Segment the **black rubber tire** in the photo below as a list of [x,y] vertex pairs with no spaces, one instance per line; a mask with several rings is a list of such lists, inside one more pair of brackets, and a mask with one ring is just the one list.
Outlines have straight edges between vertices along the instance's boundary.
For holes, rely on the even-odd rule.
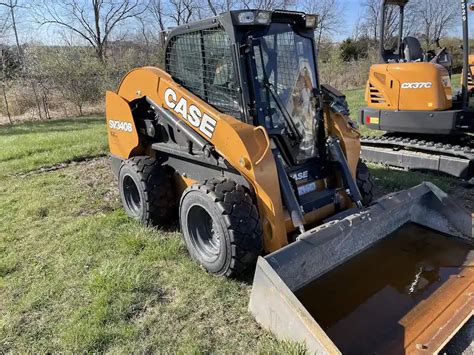
[[202,184],[195,184],[186,189],[181,198],[179,215],[181,228],[184,236],[184,240],[191,257],[209,272],[216,275],[229,277],[241,275],[254,267],[257,259],[262,250],[262,228],[260,223],[258,211],[248,191],[243,187],[228,179],[211,179]]
[[119,189],[121,201],[126,212],[129,216],[138,220],[145,225],[150,226],[167,226],[177,219],[177,199],[174,192],[171,179],[172,171],[169,167],[158,164],[154,158],[147,156],[137,156],[123,161],[119,172]]
[[373,200],[374,194],[374,187],[375,185],[373,177],[370,172],[366,164],[360,160],[359,161],[357,167],[356,175],[357,185],[361,194],[362,198],[362,202],[364,206],[368,206]]

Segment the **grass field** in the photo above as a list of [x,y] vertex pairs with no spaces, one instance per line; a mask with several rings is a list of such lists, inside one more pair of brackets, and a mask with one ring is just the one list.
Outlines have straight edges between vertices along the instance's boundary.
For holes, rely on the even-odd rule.
[[[0,353],[15,352],[157,352],[263,352],[294,353],[303,351],[297,346],[277,341],[268,333],[260,329],[247,311],[250,287],[248,282],[215,278],[207,274],[189,259],[177,228],[158,230],[142,227],[127,217],[120,207],[116,185],[105,157],[107,150],[105,126],[102,118],[81,119],[20,124],[12,127],[0,126]],[[428,179],[450,192],[458,188],[454,180],[420,174],[390,171],[372,165],[372,170],[383,193],[414,185]],[[55,170],[41,169],[63,163]],[[356,100],[355,92],[348,95],[349,100]]]
[[72,164],[56,171],[35,172],[38,168],[76,159],[106,154],[105,126],[102,119],[84,119],[0,127],[0,302],[0,352],[55,352],[67,350],[77,352],[139,352],[168,351],[195,352],[212,351],[247,352],[251,351],[278,352],[297,351],[297,347],[279,342],[259,328],[247,312],[247,305],[250,288],[249,283],[219,279],[207,274],[189,259],[177,229],[162,231],[142,227],[125,216],[119,204],[116,188],[106,158]]

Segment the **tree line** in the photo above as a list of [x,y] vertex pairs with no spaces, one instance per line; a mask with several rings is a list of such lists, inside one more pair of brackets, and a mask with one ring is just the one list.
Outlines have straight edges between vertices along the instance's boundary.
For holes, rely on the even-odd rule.
[[[363,85],[370,62],[376,60],[374,53],[379,36],[379,23],[381,16],[380,0],[364,0],[361,14],[352,29],[347,27],[344,0],[209,0],[198,2],[194,0],[0,0],[0,46],[1,86],[0,113],[11,123],[16,117],[28,115],[37,119],[48,119],[54,116],[83,115],[95,110],[101,110],[104,90],[115,89],[123,75],[132,68],[144,65],[161,65],[166,31],[170,28],[239,8],[280,9],[294,9],[320,15],[315,32],[315,41],[319,54],[323,79],[333,84],[339,84],[340,88]],[[407,9],[405,32],[421,38],[426,49],[434,46],[438,39],[447,40],[449,31],[460,25],[460,6],[458,0],[412,0]],[[386,38],[389,42],[397,34],[398,12],[391,8],[386,15]],[[341,29],[350,34],[349,38],[339,43]],[[39,39],[29,34],[34,30],[41,35]]]

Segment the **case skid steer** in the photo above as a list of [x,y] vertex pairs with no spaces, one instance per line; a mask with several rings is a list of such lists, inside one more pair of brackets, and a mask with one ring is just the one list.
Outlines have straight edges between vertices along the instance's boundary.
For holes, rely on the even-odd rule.
[[[372,203],[373,184],[369,171],[360,161],[360,135],[349,117],[344,95],[320,83],[313,37],[317,16],[297,12],[245,10],[227,12],[216,17],[175,28],[167,35],[165,68],[145,67],[133,70],[125,76],[116,92],[106,92],[106,112],[112,168],[118,179],[121,200],[127,214],[147,225],[167,225],[178,219],[189,254],[210,273],[222,276],[238,276],[245,272],[255,272],[249,309],[260,324],[283,339],[304,342],[310,351],[325,353],[339,353],[341,349],[318,323],[318,315],[309,313],[297,295],[303,288],[372,247],[406,224],[414,223],[442,233],[450,240],[460,240],[470,251],[472,240],[472,216],[429,182]],[[472,314],[473,292],[471,265],[464,263],[456,269],[457,278],[449,278],[422,304],[405,311],[406,316],[413,316],[402,327],[409,336],[396,345],[408,351],[434,352],[446,342]],[[431,280],[422,289],[434,289]],[[439,320],[443,321],[443,330],[439,330]],[[336,292],[329,288],[324,293]]]

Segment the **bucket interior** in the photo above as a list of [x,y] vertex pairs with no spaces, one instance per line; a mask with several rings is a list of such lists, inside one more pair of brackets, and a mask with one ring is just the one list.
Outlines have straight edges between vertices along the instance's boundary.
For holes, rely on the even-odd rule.
[[437,353],[474,313],[474,259],[472,214],[461,207],[435,186],[427,183],[383,198],[366,210],[326,224],[304,233],[293,243],[259,260],[257,264],[249,307],[258,322],[282,339],[305,343],[310,352],[327,354],[350,353],[411,353],[416,352]]
[[451,237],[413,223],[407,223],[399,229],[341,265],[294,292],[297,298],[343,354],[382,353],[403,353],[410,341],[410,334],[417,325],[411,324],[408,315],[422,302],[427,299],[451,278],[458,277],[465,269],[474,266],[474,246],[466,241]]

